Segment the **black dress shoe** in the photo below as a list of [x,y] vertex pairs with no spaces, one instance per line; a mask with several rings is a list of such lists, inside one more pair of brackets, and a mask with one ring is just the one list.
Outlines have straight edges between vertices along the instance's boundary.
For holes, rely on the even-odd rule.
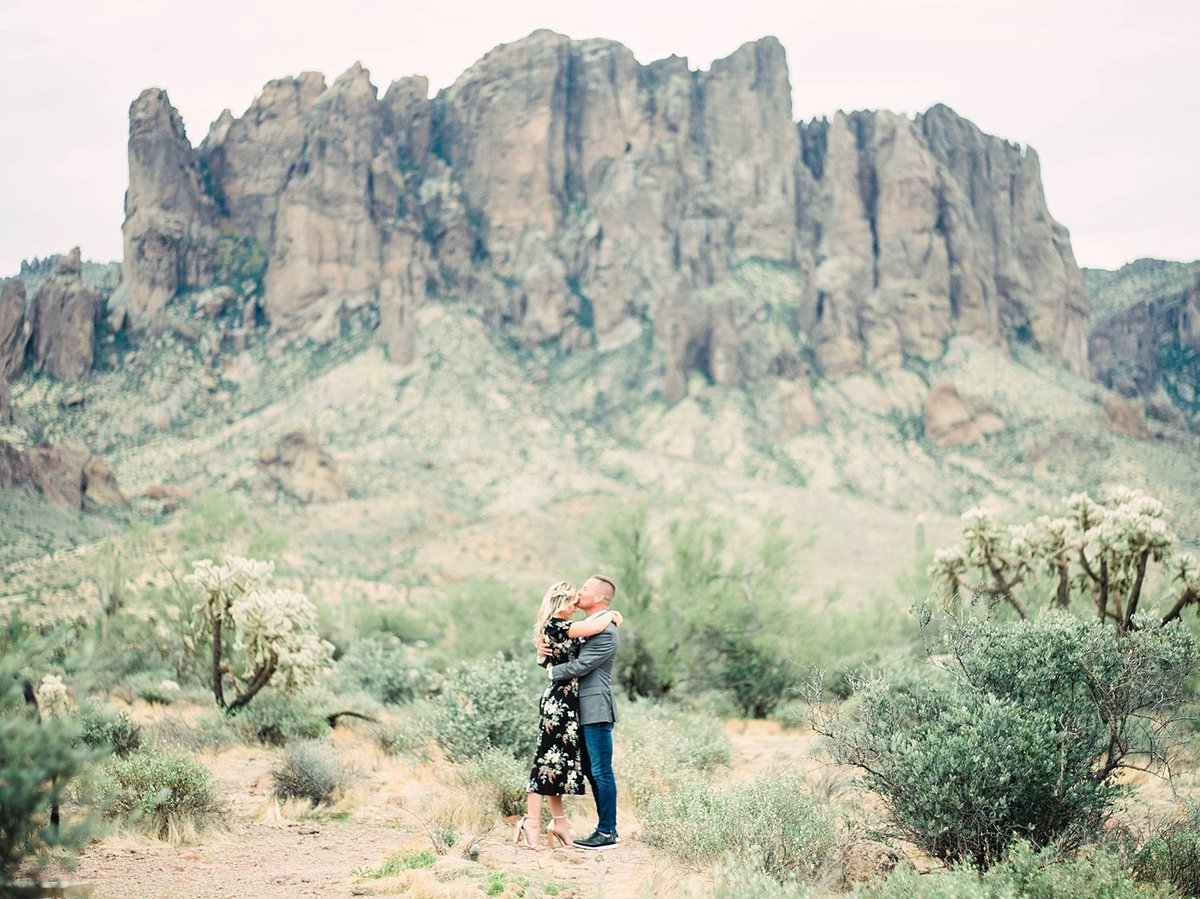
[[573,843],[574,847],[590,850],[600,850],[614,848],[617,844],[617,839],[615,835],[596,831],[590,836],[586,838],[574,840]]

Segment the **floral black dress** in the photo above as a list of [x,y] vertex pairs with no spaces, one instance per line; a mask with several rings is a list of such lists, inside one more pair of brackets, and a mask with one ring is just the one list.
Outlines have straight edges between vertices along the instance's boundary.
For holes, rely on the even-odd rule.
[[[541,697],[539,738],[527,792],[550,796],[583,793],[585,780],[582,767],[578,679],[551,682]],[[551,653],[548,664],[557,665],[577,657],[583,640],[569,638],[570,619],[550,618],[543,630]]]

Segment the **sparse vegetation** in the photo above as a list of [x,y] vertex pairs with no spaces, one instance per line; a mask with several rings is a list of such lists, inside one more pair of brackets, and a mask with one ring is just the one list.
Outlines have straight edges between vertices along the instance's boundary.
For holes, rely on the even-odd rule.
[[534,679],[540,670],[533,663],[532,648],[527,662],[509,661],[499,657],[465,663],[450,672],[440,694],[435,698],[429,725],[436,742],[452,760],[463,761],[479,756],[490,749],[498,749],[517,759],[530,759],[536,746],[537,728],[536,702],[537,688],[544,685],[544,678]]

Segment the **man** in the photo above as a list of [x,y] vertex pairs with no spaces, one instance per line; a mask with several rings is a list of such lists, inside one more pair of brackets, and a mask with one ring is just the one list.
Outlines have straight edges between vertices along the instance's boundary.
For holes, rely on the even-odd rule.
[[[577,659],[547,668],[549,678],[556,681],[579,678],[580,715],[583,732],[582,762],[585,774],[591,786],[598,817],[597,829],[590,837],[573,840],[575,847],[592,850],[606,849],[617,845],[616,813],[617,801],[615,776],[612,767],[612,732],[616,719],[615,705],[611,685],[611,673],[619,642],[616,625],[610,624],[604,631],[586,639]],[[610,608],[616,589],[612,581],[599,575],[592,575],[578,591],[577,606],[590,617]]]

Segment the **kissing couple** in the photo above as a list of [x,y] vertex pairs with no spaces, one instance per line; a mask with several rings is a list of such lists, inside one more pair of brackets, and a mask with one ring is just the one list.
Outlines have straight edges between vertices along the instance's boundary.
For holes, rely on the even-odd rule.
[[[616,817],[617,793],[612,764],[612,731],[617,718],[610,677],[619,644],[617,629],[623,620],[620,613],[610,608],[617,589],[609,578],[593,574],[578,590],[566,581],[553,584],[544,595],[533,631],[540,665],[545,666],[549,682],[540,699],[539,738],[527,789],[527,815],[520,820],[514,839],[534,850],[542,849],[540,827],[542,799],[546,799],[552,818],[546,830],[547,843],[594,851],[611,848],[619,842]],[[571,840],[562,800],[565,794],[583,794],[585,781],[590,784],[598,818],[595,831],[586,838]],[[588,616],[581,620],[571,620],[576,609]]]

